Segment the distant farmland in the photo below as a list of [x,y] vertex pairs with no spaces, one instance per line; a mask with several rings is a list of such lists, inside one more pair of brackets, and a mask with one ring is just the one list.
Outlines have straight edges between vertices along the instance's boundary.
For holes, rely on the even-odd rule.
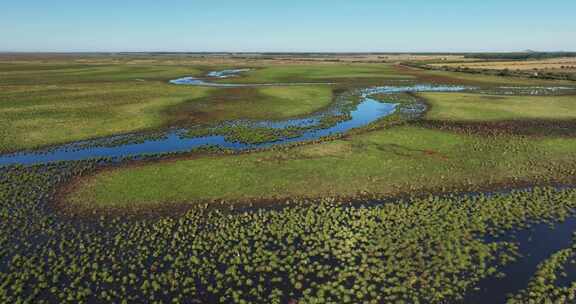
[[516,60],[512,61],[494,61],[470,62],[448,63],[440,63],[430,64],[433,66],[444,66],[465,68],[478,69],[503,70],[503,69],[516,70],[576,70],[576,58],[572,57],[567,57],[563,58],[557,58],[537,60],[532,60],[520,61]]

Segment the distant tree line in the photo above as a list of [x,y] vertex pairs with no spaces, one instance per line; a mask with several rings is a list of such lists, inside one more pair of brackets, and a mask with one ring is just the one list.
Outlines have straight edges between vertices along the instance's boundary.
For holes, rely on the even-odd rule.
[[553,80],[567,80],[576,81],[576,73],[570,72],[545,71],[536,69],[532,70],[513,70],[505,68],[506,69],[475,69],[467,67],[453,66],[433,66],[425,63],[405,62],[401,64],[410,67],[423,69],[426,70],[433,70],[453,72],[459,72],[473,74],[478,74],[496,76],[529,78]]
[[534,52],[531,51],[527,52],[521,52],[499,53],[474,53],[466,54],[465,58],[485,59],[502,60],[532,60],[545,59],[565,57],[576,57],[576,52]]

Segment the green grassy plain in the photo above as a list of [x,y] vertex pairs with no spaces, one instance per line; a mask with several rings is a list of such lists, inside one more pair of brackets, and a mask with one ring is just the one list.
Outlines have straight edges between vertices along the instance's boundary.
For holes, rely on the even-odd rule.
[[207,95],[211,90],[204,88],[186,88],[171,86],[157,82],[134,82],[130,83],[93,83],[50,85],[33,85],[4,87],[0,94],[0,127],[3,135],[0,139],[0,151],[6,151],[24,149],[91,138],[160,127],[167,123],[167,118],[162,114],[165,109],[179,104],[189,102]]
[[155,129],[178,123],[209,123],[231,119],[278,119],[301,116],[318,110],[329,105],[332,100],[331,86],[275,87],[224,89],[169,85],[167,80],[187,75],[202,75],[202,70],[198,68],[164,65],[152,66],[96,64],[83,64],[72,62],[46,64],[32,63],[9,64],[0,62],[0,151],[12,151],[130,132]]
[[423,93],[422,96],[431,104],[431,108],[425,118],[438,120],[479,121],[487,121],[519,119],[553,119],[557,120],[572,119],[576,119],[576,96],[507,96],[453,93]]
[[411,126],[404,126],[367,133],[343,140],[295,148],[287,151],[270,151],[237,156],[217,156],[171,162],[162,162],[140,166],[107,171],[85,180],[68,198],[71,203],[86,206],[115,207],[167,203],[193,202],[201,200],[243,200],[300,197],[347,196],[368,193],[385,196],[429,190],[441,191],[457,188],[471,188],[514,181],[546,180],[561,176],[567,177],[571,175],[561,169],[574,168],[576,156],[576,140],[564,140],[564,145],[549,149],[554,139],[532,139],[509,136],[494,138],[475,137]]
[[[200,76],[210,70],[220,70],[228,67],[215,64],[202,65],[176,64],[173,59],[157,60],[145,65],[136,59],[100,58],[31,61],[0,62],[0,151],[7,152],[137,131],[157,129],[173,124],[198,123],[204,124],[233,119],[281,119],[306,115],[329,105],[332,100],[332,88],[326,85],[310,86],[247,88],[208,88],[170,85],[167,80],[189,75]],[[242,77],[221,80],[225,82],[323,82],[370,81],[412,77],[396,73],[390,65],[343,64],[313,64],[309,65],[273,65],[261,66]]]
[[136,83],[114,83],[72,84],[53,86],[40,85],[36,86],[14,87],[0,93],[0,134],[4,135],[0,140],[0,151],[17,150],[135,131],[155,129],[178,123],[212,123],[218,121],[237,119],[278,119],[301,116],[324,108],[332,102],[332,88],[327,86],[285,87],[226,89],[175,86],[158,82]]
[[293,82],[327,82],[350,83],[391,79],[412,79],[412,76],[397,72],[391,65],[387,64],[312,64],[308,65],[273,65],[260,67],[254,70],[245,73],[246,77],[221,80],[223,82],[252,83]]
[[187,75],[196,75],[201,73],[201,70],[195,67],[187,66],[161,65],[143,65],[129,64],[131,65],[102,63],[95,64],[79,63],[72,61],[68,62],[64,62],[48,63],[49,64],[32,62],[28,63],[0,63],[0,85],[59,85],[64,84],[121,82],[126,81],[164,81]]

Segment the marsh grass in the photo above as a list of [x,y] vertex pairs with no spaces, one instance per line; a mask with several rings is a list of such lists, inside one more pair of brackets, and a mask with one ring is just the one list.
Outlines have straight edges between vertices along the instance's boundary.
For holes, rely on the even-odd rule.
[[[414,198],[416,193],[462,189],[472,190],[520,182],[545,183],[562,180],[574,183],[576,168],[576,138],[550,135],[536,137],[509,132],[485,133],[463,132],[426,125],[421,121],[398,122],[395,117],[383,120],[334,140],[241,154],[209,148],[193,159],[173,159],[173,154],[160,163],[155,156],[127,168],[107,159],[0,168],[0,303],[211,303],[222,302],[245,303],[440,303],[459,302],[485,278],[497,276],[504,266],[520,258],[515,240],[489,241],[489,236],[500,236],[535,223],[552,223],[574,215],[576,204],[576,190],[540,187],[491,195],[428,195]],[[94,66],[101,58],[85,58],[69,67],[50,65],[32,68],[27,64],[0,65],[3,88],[0,101],[2,148],[28,147],[69,138],[90,137],[105,131],[115,132],[164,123],[166,108],[208,97],[214,91],[173,87],[151,80],[180,73],[182,67],[159,71],[137,67],[121,72],[117,68]],[[332,65],[328,67],[303,65],[287,67],[262,67],[240,81],[358,79],[355,83],[377,81],[394,76],[386,65]],[[547,296],[560,302],[573,299],[574,284],[557,287],[555,279],[567,261],[574,260],[574,248],[567,248],[543,263],[529,287],[509,300],[513,303],[543,302]],[[183,214],[168,216],[157,214],[149,218],[110,212],[132,206],[175,208],[179,204],[187,204]],[[380,195],[385,197],[403,192],[412,197],[382,204],[360,204],[326,198],[332,196]],[[284,199],[291,202],[279,208],[238,208],[233,203],[252,198]],[[500,118],[487,107],[469,107],[469,101],[458,100],[457,119],[474,118],[478,110]],[[78,217],[57,206],[57,202],[80,208],[87,206],[102,212]],[[514,116],[551,115],[535,106],[514,106]],[[288,101],[302,93],[285,89],[258,92]],[[58,195],[72,181],[80,181],[64,202]],[[413,97],[395,96],[397,102],[413,102]],[[131,60],[150,63],[161,59],[142,58]],[[296,197],[325,197],[310,202]],[[137,75],[142,81],[126,82]],[[512,104],[521,100],[504,98]],[[213,203],[226,199],[228,204]]]
[[247,72],[245,77],[221,80],[223,82],[248,83],[299,82],[332,82],[349,84],[354,83],[361,83],[378,81],[396,79],[412,79],[413,76],[397,73],[390,64],[331,64],[327,65],[319,64],[309,64],[307,65],[273,65],[263,66],[251,71]]
[[333,98],[332,87],[324,86],[300,86],[278,87],[244,88],[230,88],[214,90],[209,94],[193,102],[187,103],[182,103],[178,106],[172,107],[166,110],[166,119],[173,124],[189,125],[202,124],[213,124],[224,121],[244,119],[257,120],[276,120],[300,117],[320,110],[330,105]]
[[[0,126],[1,130],[0,151],[4,152],[38,147],[138,131],[152,130],[180,124],[211,123],[233,119],[279,119],[304,115],[326,107],[332,102],[332,90],[327,86],[246,88],[242,89],[220,89],[169,85],[166,81],[185,75],[198,75],[221,67],[215,66],[144,65],[126,64],[61,62],[57,61],[52,63],[25,62],[0,64]],[[337,75],[345,70],[329,68],[329,75]]]
[[[512,183],[516,181],[546,181],[571,178],[574,168],[576,139],[562,139],[563,144],[551,147],[556,139],[536,139],[514,136],[497,136],[491,137],[468,135],[411,126],[399,126],[311,146],[297,147],[286,151],[281,150],[222,157],[217,156],[163,163],[159,163],[108,171],[87,179],[68,198],[71,204],[87,204],[100,207],[173,202],[178,203],[211,200],[243,200],[296,197],[354,196],[360,193],[370,193],[376,195],[395,195],[407,192],[434,190],[439,191],[457,188],[474,189],[485,184]],[[170,198],[166,199],[166,193],[170,193]],[[320,153],[325,150],[331,153]]]
[[514,241],[486,241],[485,237],[505,234],[515,227],[525,227],[537,222],[552,222],[571,216],[576,206],[576,191],[568,189],[539,188],[496,195],[429,197],[379,205],[357,207],[343,202],[326,200],[312,204],[301,201],[282,209],[236,211],[199,205],[191,208],[183,216],[142,219],[127,217],[68,218],[56,215],[47,203],[53,200],[56,189],[74,176],[88,174],[102,164],[96,161],[82,161],[39,166],[4,168],[0,177],[0,281],[0,302],[15,303],[21,301],[56,303],[69,302],[107,303],[114,302],[227,302],[242,303],[265,302],[273,303],[296,301],[300,302],[377,303],[387,302],[442,303],[458,301],[483,278],[496,276],[502,267],[518,259],[518,248]]
[[425,118],[432,120],[455,121],[477,121],[526,120],[576,120],[576,96],[510,96],[477,94],[455,93],[423,93],[421,94],[431,106]]
[[0,151],[6,151],[30,148],[91,138],[162,127],[168,120],[161,114],[164,109],[208,95],[209,89],[201,88],[182,88],[170,86],[160,83],[135,83],[106,83],[61,85],[53,86],[37,85],[30,87],[11,86],[0,93],[0,119],[5,135],[0,140]]

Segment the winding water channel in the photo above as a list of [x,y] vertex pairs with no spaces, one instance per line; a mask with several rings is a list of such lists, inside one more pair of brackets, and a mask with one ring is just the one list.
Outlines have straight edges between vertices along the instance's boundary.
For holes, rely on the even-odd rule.
[[[153,154],[178,153],[209,146],[238,151],[256,149],[319,139],[323,137],[342,134],[352,129],[363,127],[375,121],[388,116],[398,111],[398,104],[393,102],[384,102],[374,99],[372,95],[412,92],[444,92],[473,91],[487,94],[512,92],[529,95],[538,94],[546,95],[575,91],[570,87],[505,87],[484,89],[450,85],[415,84],[403,86],[378,86],[358,89],[337,98],[330,108],[319,113],[313,113],[306,117],[297,119],[252,121],[240,120],[224,122],[219,125],[282,129],[290,127],[309,128],[295,137],[283,138],[269,142],[250,144],[231,139],[224,135],[214,134],[203,136],[189,136],[190,128],[172,128],[156,132],[151,137],[142,132],[112,136],[104,138],[80,141],[41,149],[4,154],[0,155],[0,166],[15,165],[31,165],[62,161],[68,161],[101,158],[119,159]],[[332,83],[278,83],[246,84],[214,82],[210,80],[228,79],[251,69],[230,69],[210,72],[202,78],[188,76],[168,81],[174,85],[204,86],[225,88],[240,87],[278,86],[328,85]],[[337,122],[330,126],[319,126],[322,116],[348,114],[349,119]],[[360,96],[360,101],[353,110],[345,110],[347,104],[353,103],[353,98]],[[426,106],[422,105],[411,111],[424,111]]]
[[[26,151],[0,155],[0,166],[15,165],[31,165],[62,161],[68,161],[101,158],[114,158],[118,159],[145,155],[184,152],[199,148],[211,146],[239,151],[266,148],[286,144],[315,140],[320,138],[344,133],[352,129],[362,127],[394,113],[397,109],[398,104],[393,102],[382,102],[370,97],[376,94],[387,94],[407,92],[454,92],[469,89],[461,86],[431,85],[414,85],[410,86],[380,86],[357,90],[353,94],[343,96],[328,109],[320,113],[314,113],[305,118],[274,121],[230,121],[222,124],[227,125],[274,128],[303,127],[309,127],[297,136],[261,143],[246,143],[231,139],[224,135],[190,136],[186,134],[191,129],[181,128],[174,128],[162,131],[149,139],[142,140],[143,134],[138,133],[114,136],[98,139],[81,141],[33,151]],[[287,85],[283,84],[228,84],[208,82],[192,77],[185,77],[170,81],[171,84],[222,87],[273,85]],[[331,126],[314,128],[323,116],[345,114],[349,114],[349,119],[337,122]],[[348,113],[343,110],[343,105],[350,104],[355,96],[360,96],[360,102]],[[227,72],[222,74],[228,77],[235,73]],[[290,85],[302,85],[300,82]],[[244,70],[233,70],[237,72]],[[119,144],[109,144],[115,142]]]

